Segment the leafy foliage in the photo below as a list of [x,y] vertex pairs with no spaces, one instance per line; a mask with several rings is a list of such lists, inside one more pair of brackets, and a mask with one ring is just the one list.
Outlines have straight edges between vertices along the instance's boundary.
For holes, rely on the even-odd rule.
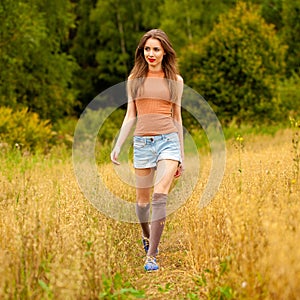
[[279,93],[281,100],[282,98],[281,109],[283,115],[288,115],[291,117],[296,117],[299,112],[300,106],[300,98],[299,91],[300,81],[300,77],[295,74],[289,78],[286,79],[280,84],[279,89]]
[[264,0],[261,7],[261,13],[267,23],[272,24],[274,24],[276,29],[279,30],[283,27],[282,12],[282,0]]
[[186,0],[182,1],[176,0],[165,0],[161,6],[160,10],[164,17],[161,21],[161,26],[169,35],[175,48],[179,52],[187,46],[196,43],[211,31],[220,13],[225,12],[235,4],[235,0],[229,0],[223,1],[217,0],[213,1],[207,0]]
[[81,110],[85,106],[97,95],[102,88],[102,84],[99,78],[98,72],[97,70],[96,53],[99,43],[97,40],[97,35],[98,29],[94,21],[89,18],[92,10],[96,4],[96,0],[92,1],[88,0],[79,0],[74,9],[77,18],[76,21],[76,27],[72,31],[72,38],[69,43],[69,48],[70,54],[74,57],[80,68],[77,69],[74,73],[74,84],[78,91],[78,98],[81,101],[78,104],[77,110]]
[[293,1],[283,1],[282,6],[283,4],[283,8],[282,16],[284,24],[283,31],[282,33],[284,42],[288,45],[288,49],[286,54],[287,68],[287,75],[290,76],[294,73],[300,76],[300,56],[299,52],[300,42],[300,34],[299,36],[300,28],[300,0],[295,0]]
[[[179,62],[186,83],[200,92],[205,93],[206,98],[214,104],[219,114],[226,122],[236,117],[238,123],[241,118],[246,121],[272,119],[276,117],[276,106],[288,113],[292,103],[287,100],[280,104],[277,98],[277,88],[281,73],[289,78],[299,75],[299,18],[300,0],[291,1],[275,0],[243,0],[252,8],[248,11],[240,8],[245,5],[236,0],[186,0],[182,1],[158,0],[130,1],[96,0],[55,0],[51,1],[41,0],[2,0],[0,4],[0,19],[1,23],[0,42],[0,105],[10,107],[15,110],[26,108],[39,114],[42,119],[48,119],[55,123],[66,116],[78,115],[95,96],[115,84],[125,80],[133,65],[135,48],[138,41],[144,32],[152,28],[161,28],[167,32],[178,54]],[[234,18],[232,12],[227,14],[236,4],[240,11]],[[287,50],[284,56],[281,44],[287,45]],[[285,69],[282,60],[283,54],[287,65]],[[192,118],[185,123],[193,124]],[[293,105],[293,110],[297,110],[297,106]],[[261,15],[269,26],[264,23]]]
[[42,118],[55,120],[71,113],[74,105],[75,93],[71,88],[73,71],[76,69],[76,64],[73,58],[66,53],[62,51],[61,46],[67,37],[69,28],[72,24],[72,16],[70,12],[70,4],[69,0],[59,1],[29,1],[15,1],[3,0],[0,4],[0,19],[2,24],[0,39],[0,47],[1,51],[0,60],[1,67],[0,78],[0,105],[4,105],[12,107],[27,107],[34,111],[39,113]]
[[40,119],[37,113],[30,112],[25,108],[21,110],[14,111],[10,108],[4,107],[0,107],[0,142],[3,147],[6,146],[10,148],[14,147],[29,151],[45,151],[48,147],[51,142],[52,133],[51,126],[48,121],[44,121]]
[[112,142],[116,136],[122,124],[124,116],[124,110],[120,109],[115,110],[114,108],[107,107],[109,108],[94,110],[90,109],[86,109],[84,116],[80,121],[81,123],[77,130],[78,137],[83,140],[88,139],[94,135],[98,137],[99,141],[102,145],[106,144],[108,142]]
[[130,282],[123,282],[123,280],[120,274],[116,273],[112,278],[109,278],[103,275],[102,277],[103,285],[103,292],[100,293],[99,298],[100,299],[110,300],[119,299],[125,299],[123,300],[132,299],[138,299],[145,298],[145,292],[142,290],[138,290],[134,288]]
[[284,72],[284,48],[280,43],[272,26],[267,24],[252,7],[240,2],[235,9],[221,16],[219,22],[208,36],[195,46],[187,49],[184,54],[181,63],[181,67],[186,81],[210,102],[218,116],[226,123],[232,121],[235,117],[237,122],[246,121],[268,121],[276,118],[277,110],[279,103],[276,90],[279,82]]
[[79,90],[79,99],[85,107],[97,94],[109,87],[122,81],[126,80],[133,65],[135,48],[142,34],[153,27],[158,27],[159,25],[155,20],[159,19],[158,11],[150,8],[154,6],[159,6],[160,1],[156,0],[154,1],[146,0],[141,2],[132,0],[127,2],[122,1],[102,0],[94,1],[80,0],[75,10],[78,16],[78,25],[75,37],[71,45],[70,50],[78,62],[81,68],[75,74],[75,81]]

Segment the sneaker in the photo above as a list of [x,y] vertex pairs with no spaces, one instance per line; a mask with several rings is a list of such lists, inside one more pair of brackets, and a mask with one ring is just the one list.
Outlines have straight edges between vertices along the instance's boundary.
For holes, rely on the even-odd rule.
[[159,269],[159,267],[156,261],[156,258],[152,256],[147,256],[146,259],[144,266],[145,271],[155,271]]
[[[143,236],[142,239],[143,247],[145,251],[146,255],[147,255],[149,248],[149,239]],[[159,249],[157,247],[156,254],[156,256],[159,252]]]

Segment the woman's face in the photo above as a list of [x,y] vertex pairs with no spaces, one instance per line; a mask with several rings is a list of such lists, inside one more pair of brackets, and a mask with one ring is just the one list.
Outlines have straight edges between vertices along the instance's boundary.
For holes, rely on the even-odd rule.
[[160,69],[165,52],[159,40],[154,38],[149,38],[146,42],[144,48],[144,56],[148,64],[151,69]]

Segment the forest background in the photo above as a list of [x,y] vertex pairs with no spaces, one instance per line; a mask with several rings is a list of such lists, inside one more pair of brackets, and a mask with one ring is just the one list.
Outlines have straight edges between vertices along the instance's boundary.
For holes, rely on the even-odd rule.
[[[16,1],[2,0],[0,5],[1,32],[0,37],[0,140],[2,147],[21,147],[26,151],[47,150],[53,145],[61,143],[71,147],[72,136],[78,118],[87,105],[101,92],[114,85],[126,80],[134,62],[134,53],[140,37],[150,28],[160,28],[167,32],[177,52],[179,68],[186,84],[204,97],[212,107],[225,128],[248,126],[256,128],[262,124],[269,126],[287,126],[290,118],[295,118],[300,105],[299,89],[300,1],[270,0],[252,0],[242,2],[235,0],[194,1],[152,0],[137,1],[87,0],[20,0]],[[102,142],[111,142],[120,127],[124,110],[124,105],[108,119],[102,130]],[[195,123],[191,115],[184,110],[184,125],[192,133]]]

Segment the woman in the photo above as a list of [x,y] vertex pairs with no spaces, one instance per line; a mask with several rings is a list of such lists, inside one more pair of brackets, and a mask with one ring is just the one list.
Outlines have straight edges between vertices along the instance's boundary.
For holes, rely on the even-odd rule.
[[[159,269],[156,259],[160,240],[164,227],[166,216],[166,204],[168,195],[173,179],[178,177],[182,174],[184,157],[181,109],[181,99],[183,88],[183,79],[178,73],[176,66],[176,54],[166,34],[162,30],[154,29],[146,33],[141,39],[135,53],[135,63],[129,77],[127,86],[128,100],[127,111],[115,146],[111,154],[112,163],[119,165],[118,156],[122,146],[132,127],[136,123],[133,140],[135,177],[136,177],[136,213],[142,229],[143,235],[142,240],[146,255],[144,267],[145,271],[154,271]],[[149,222],[150,199],[153,188],[151,225]]]

